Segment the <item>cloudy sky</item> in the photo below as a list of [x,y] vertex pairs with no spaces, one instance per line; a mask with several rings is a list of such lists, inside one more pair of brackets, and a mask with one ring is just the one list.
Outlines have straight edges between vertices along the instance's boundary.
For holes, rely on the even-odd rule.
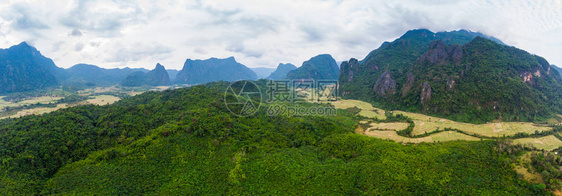
[[34,46],[61,67],[69,67],[78,63],[95,64],[105,68],[124,67],[142,67],[152,69],[158,61],[168,68],[180,69],[187,58],[196,59],[235,57],[238,61],[250,67],[275,67],[280,63],[292,63],[298,66],[313,56],[324,53],[331,54],[338,62],[352,58],[362,59],[372,50],[377,48],[385,41],[392,41],[410,29],[425,28],[435,32],[465,29],[481,32],[498,38],[505,43],[544,57],[552,64],[562,65],[562,0],[542,1],[524,1],[520,0],[492,1],[468,0],[457,1],[449,0],[405,0],[401,1],[351,0],[216,0],[209,1],[199,0],[192,1],[168,0],[48,0],[0,0],[0,48],[6,48],[24,41]]

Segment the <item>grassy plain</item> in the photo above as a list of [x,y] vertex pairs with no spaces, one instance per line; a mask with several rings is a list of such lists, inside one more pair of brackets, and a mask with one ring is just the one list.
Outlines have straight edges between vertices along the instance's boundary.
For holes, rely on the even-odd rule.
[[524,138],[516,139],[515,138],[514,143],[525,144],[531,144],[539,149],[544,149],[550,151],[557,148],[562,146],[562,141],[561,141],[553,135],[548,135],[550,136],[546,136],[537,138]]

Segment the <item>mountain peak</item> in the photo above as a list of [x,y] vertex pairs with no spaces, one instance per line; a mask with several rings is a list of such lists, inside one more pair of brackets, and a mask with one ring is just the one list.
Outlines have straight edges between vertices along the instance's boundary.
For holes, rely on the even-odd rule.
[[22,42],[7,49],[0,49],[0,93],[19,92],[40,89],[44,87],[51,86],[58,84],[57,80],[54,75],[58,68],[51,59],[44,57],[36,48],[29,46],[26,42]]
[[420,37],[418,36],[425,37],[433,36],[434,34],[433,32],[427,29],[413,29],[415,30],[410,30],[408,31],[403,35],[399,38]]
[[16,46],[21,46],[32,47],[25,41],[22,42]]
[[30,51],[34,52],[38,51],[37,49],[32,46],[31,46],[26,42],[24,41],[22,42],[17,45],[12,46],[7,50],[19,50]]
[[165,69],[160,63],[157,63],[156,67],[152,70],[146,73],[142,72],[143,71],[138,71],[131,74],[124,79],[121,84],[124,86],[141,86],[145,85],[152,86],[160,86],[169,85],[171,84],[168,72]]
[[280,63],[277,68],[277,69],[282,68],[286,68],[295,69],[298,68],[294,65],[290,63],[285,63],[287,64]]
[[158,69],[165,70],[165,67],[159,63],[157,63],[156,67],[153,69],[156,70]]

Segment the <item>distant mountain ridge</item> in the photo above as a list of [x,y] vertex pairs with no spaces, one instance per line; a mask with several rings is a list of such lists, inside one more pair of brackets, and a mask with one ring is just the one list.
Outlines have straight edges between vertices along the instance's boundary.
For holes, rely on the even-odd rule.
[[465,31],[441,32],[436,33],[423,29],[409,31],[395,41],[382,44],[379,48],[369,53],[363,60],[351,59],[342,63],[339,77],[340,91],[343,97],[368,101],[386,109],[397,109],[414,112],[421,112],[460,121],[481,123],[499,119],[506,121],[531,121],[544,120],[562,111],[562,79],[558,73],[544,58],[532,55],[522,50],[479,36],[481,34]]
[[184,84],[200,84],[215,81],[226,81],[249,80],[255,80],[258,78],[255,72],[249,68],[244,65],[237,62],[234,57],[230,57],[224,59],[212,58],[205,60],[195,60],[187,59],[183,67],[179,72],[176,77],[175,83]]
[[149,72],[145,73],[140,71],[135,72],[126,77],[122,83],[120,83],[124,86],[145,86],[143,85],[152,86],[166,86],[171,84],[170,79],[168,73],[164,67],[159,62],[154,69]]
[[298,68],[294,65],[290,63],[285,64],[281,63],[280,63],[275,70],[275,71],[270,74],[266,79],[274,80],[281,79],[285,79],[287,78],[287,74],[291,71],[296,69]]
[[135,72],[148,72],[148,70],[141,68],[137,68],[133,69],[129,68],[121,68],[107,69],[99,67],[95,65],[85,64],[78,64],[64,70],[66,78],[63,80],[63,84],[70,85],[85,83],[89,83],[98,86],[105,86],[118,84],[122,82],[126,77]]
[[29,45],[25,41],[19,44],[6,49],[0,49],[0,93],[6,93],[27,91],[39,89],[46,87],[58,85],[59,83],[53,73],[59,71],[60,68],[57,67],[51,59],[45,57],[35,48]]
[[287,79],[305,79],[324,80],[322,79],[336,80],[338,79],[339,71],[338,65],[331,55],[327,54],[322,54],[311,58],[307,61],[303,62],[302,66],[294,70],[288,72]]

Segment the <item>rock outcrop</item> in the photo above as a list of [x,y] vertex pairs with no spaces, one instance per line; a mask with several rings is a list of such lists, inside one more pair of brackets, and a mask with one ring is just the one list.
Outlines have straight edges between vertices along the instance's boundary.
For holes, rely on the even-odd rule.
[[427,81],[425,82],[424,82],[420,96],[421,103],[424,105],[428,103],[430,101],[431,97],[432,91],[431,87]]
[[405,96],[409,91],[410,93],[411,88],[414,86],[415,80],[415,76],[411,72],[407,74],[407,80],[402,89],[402,96]]
[[460,64],[463,57],[463,51],[461,47],[456,45],[447,46],[443,41],[439,40],[438,41],[434,41],[430,43],[429,50],[420,57],[419,62],[426,65],[445,64],[452,62],[456,65]]
[[456,82],[455,81],[452,77],[447,77],[446,88],[446,90],[453,90]]
[[383,96],[392,94],[392,95],[396,94],[396,83],[392,78],[390,71],[387,71],[383,73],[376,82],[374,86],[374,90],[375,94],[381,95]]

